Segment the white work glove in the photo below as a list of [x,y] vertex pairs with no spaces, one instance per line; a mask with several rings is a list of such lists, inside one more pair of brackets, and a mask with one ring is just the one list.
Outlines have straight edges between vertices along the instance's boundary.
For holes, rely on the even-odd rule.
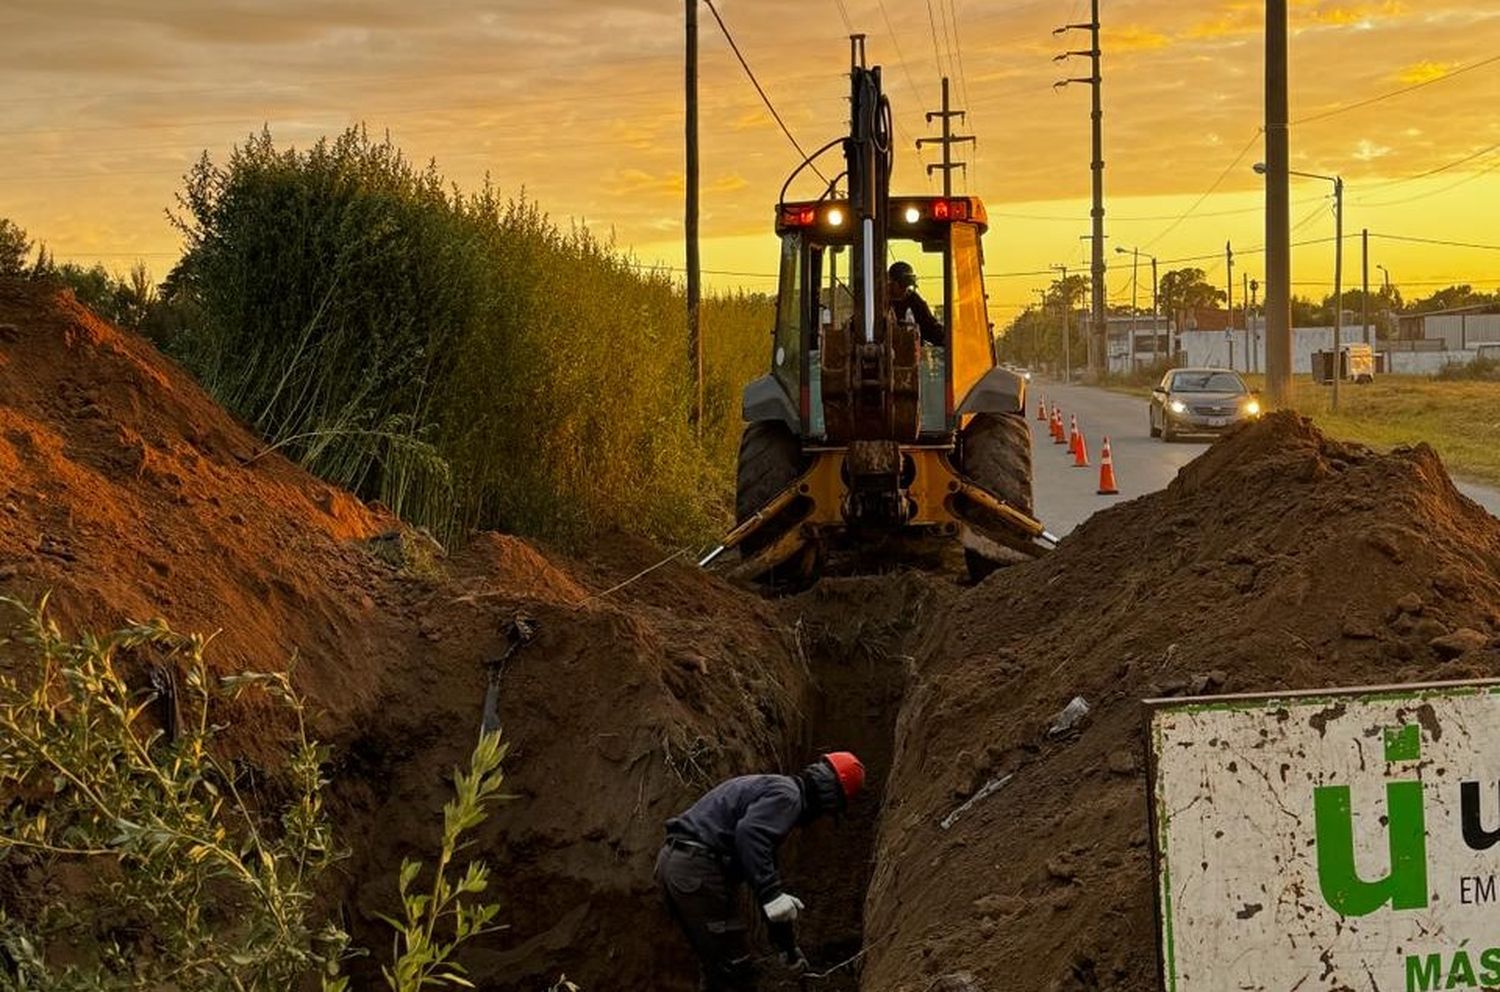
[[783,893],[763,905],[763,910],[770,923],[790,923],[796,920],[799,912],[804,908],[804,903],[795,896]]

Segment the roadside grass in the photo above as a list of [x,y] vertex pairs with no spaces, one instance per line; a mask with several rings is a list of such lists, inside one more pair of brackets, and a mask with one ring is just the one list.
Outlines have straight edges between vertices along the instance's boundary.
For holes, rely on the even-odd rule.
[[1441,381],[1415,376],[1381,376],[1373,384],[1341,386],[1339,412],[1331,411],[1331,391],[1299,376],[1294,384],[1294,407],[1311,418],[1330,435],[1358,441],[1382,450],[1426,441],[1436,449],[1452,474],[1491,484],[1500,484],[1500,382],[1472,381]]
[[[1383,450],[1425,442],[1437,450],[1451,474],[1476,481],[1500,486],[1500,382],[1476,380],[1441,380],[1419,376],[1381,376],[1369,385],[1342,384],[1339,412],[1332,412],[1330,387],[1315,385],[1308,375],[1294,377],[1292,408],[1313,419],[1325,433]],[[1105,389],[1145,398],[1150,395],[1151,386],[1132,383],[1106,383]],[[1264,390],[1264,375],[1244,376],[1253,389]]]

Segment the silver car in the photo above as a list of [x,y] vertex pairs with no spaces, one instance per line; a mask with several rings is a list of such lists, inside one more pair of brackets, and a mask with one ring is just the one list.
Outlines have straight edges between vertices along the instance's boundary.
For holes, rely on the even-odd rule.
[[1240,422],[1261,416],[1261,406],[1255,392],[1249,388],[1236,371],[1213,368],[1189,368],[1169,370],[1152,393],[1149,409],[1150,435],[1169,442],[1179,436],[1189,434],[1216,434]]

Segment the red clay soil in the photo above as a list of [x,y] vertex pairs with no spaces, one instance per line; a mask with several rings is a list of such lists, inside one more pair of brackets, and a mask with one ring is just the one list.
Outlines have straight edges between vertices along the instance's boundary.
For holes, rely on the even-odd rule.
[[[1221,441],[1182,471],[1167,490],[1098,513],[1043,561],[998,574],[957,600],[920,664],[898,722],[891,793],[901,801],[885,808],[866,916],[866,992],[924,992],[946,975],[968,972],[973,981],[949,986],[992,990],[1150,989],[1157,985],[1140,699],[1166,695],[1342,686],[1500,676],[1500,523],[1455,491],[1435,454],[1425,446],[1386,455],[1326,440],[1306,421],[1283,413]],[[1048,740],[1049,721],[1077,694],[1093,706],[1092,719],[1075,739]],[[1013,771],[1015,778],[943,831],[938,822],[989,779]],[[1430,643],[1461,627],[1482,635],[1467,653]]]
[[[1004,571],[961,594],[948,577],[913,574],[833,580],[789,601],[765,602],[679,561],[640,541],[608,537],[575,561],[518,538],[482,533],[450,557],[382,512],[322,483],[272,452],[146,343],[29,284],[0,282],[0,595],[32,600],[50,590],[52,614],[71,630],[113,629],[126,619],[161,615],[180,631],[221,631],[206,653],[218,673],[296,664],[293,680],[316,710],[316,735],[333,748],[331,811],[351,855],[328,893],[372,955],[355,984],[367,988],[390,939],[375,914],[393,911],[399,861],[433,856],[452,767],[463,764],[478,734],[489,661],[505,654],[507,625],[520,614],[537,622],[537,637],[506,660],[499,682],[509,802],[484,826],[474,850],[494,863],[505,931],[484,939],[463,958],[480,989],[546,989],[561,973],[588,989],[693,989],[693,965],[658,905],[649,875],[664,820],[721,776],[797,766],[821,749],[852,746],[867,758],[875,789],[843,824],[818,824],[787,847],[785,873],[810,906],[803,939],[819,967],[865,954],[816,988],[833,991],[1150,989],[1156,977],[1139,700],[1152,696],[1457,678],[1500,674],[1500,524],[1456,492],[1428,448],[1382,455],[1325,440],[1306,422],[1283,414],[1226,438],[1185,469],[1167,490],[1099,513],[1043,561]],[[235,754],[272,775],[285,741],[282,719],[249,704],[229,713]],[[1051,741],[1045,727],[1074,694],[1095,708],[1079,736]],[[943,832],[937,822],[993,776],[1016,776]],[[1439,639],[1462,627],[1484,644],[1458,656]]]
[[[587,563],[569,562],[517,538],[481,534],[451,560],[401,553],[422,543],[388,515],[318,481],[265,447],[147,342],[103,323],[71,299],[23,283],[0,282],[0,595],[31,601],[50,591],[52,615],[69,631],[113,629],[127,619],[162,616],[180,631],[222,631],[207,650],[216,672],[279,668],[295,655],[294,682],[317,713],[315,731],[334,753],[332,808],[342,840],[353,850],[333,893],[376,965],[390,941],[374,914],[395,909],[395,876],[402,857],[433,857],[452,767],[464,763],[477,737],[487,679],[483,663],[504,653],[506,623],[520,612],[539,623],[537,640],[512,655],[499,680],[508,790],[515,796],[484,827],[474,850],[494,864],[505,929],[464,959],[481,989],[546,989],[561,972],[588,988],[692,988],[692,967],[659,907],[649,877],[664,820],[723,774],[799,763],[807,674],[775,609],[678,560],[607,596],[606,590],[661,559],[657,550],[623,538],[605,541]],[[273,771],[284,740],[282,722],[249,705],[232,712],[228,747]]]

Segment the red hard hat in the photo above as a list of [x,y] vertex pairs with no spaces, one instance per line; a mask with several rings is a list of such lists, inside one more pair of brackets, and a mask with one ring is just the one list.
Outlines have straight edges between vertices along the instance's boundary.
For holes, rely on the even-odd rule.
[[833,752],[823,755],[823,759],[831,766],[835,773],[846,801],[852,800],[863,788],[865,783],[865,769],[861,761],[852,752]]

